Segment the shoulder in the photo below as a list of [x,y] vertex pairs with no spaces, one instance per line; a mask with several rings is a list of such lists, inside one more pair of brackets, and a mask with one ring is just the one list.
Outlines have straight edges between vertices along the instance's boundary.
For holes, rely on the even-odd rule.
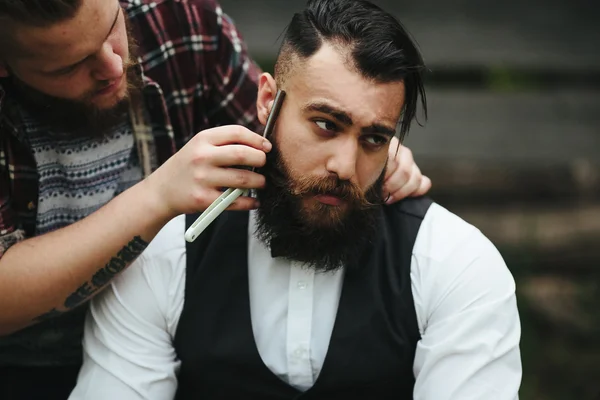
[[415,302],[419,307],[422,326],[426,326],[428,318],[434,313],[441,311],[446,316],[470,307],[490,303],[514,297],[515,293],[515,281],[501,254],[493,243],[476,227],[434,202],[429,209],[422,222],[412,254],[411,277]]
[[437,203],[431,201],[425,209],[422,202],[411,205],[413,211],[406,211],[407,207],[403,206],[403,213],[422,219],[416,237],[412,252],[411,273],[415,282],[421,285],[431,285],[437,283],[448,285],[457,279],[466,279],[467,275],[479,275],[482,279],[477,282],[484,285],[491,279],[502,277],[504,282],[512,281],[512,276],[496,246],[476,227]]
[[413,251],[413,255],[424,258],[440,261],[446,260],[454,252],[459,248],[475,250],[475,245],[486,239],[482,233],[474,226],[437,203],[432,203],[428,210],[424,215]]
[[510,271],[493,243],[476,227],[437,204],[432,204],[423,220],[412,255],[411,272],[411,286],[421,338],[417,345],[414,368],[416,378],[415,391],[429,398],[447,398],[448,393],[454,393],[453,397],[462,398],[478,393],[478,398],[515,398],[521,379],[520,342],[520,322],[515,290],[515,282]]
[[[228,52],[242,50],[245,46],[233,22],[222,10],[218,2],[211,0],[126,0],[121,2],[130,23],[132,36],[135,40],[137,55],[145,75],[160,85],[167,96],[171,95],[176,96],[181,91],[194,92],[199,84],[208,85],[209,78],[213,78],[215,68],[220,66],[226,70],[229,66]],[[176,80],[171,79],[174,75],[179,76]]]
[[[130,19],[135,25],[142,22],[145,29],[149,29],[156,34],[166,35],[166,39],[177,33],[188,35],[214,33],[218,32],[224,18],[229,19],[223,12],[219,3],[214,0],[121,0],[120,4]],[[140,28],[138,25],[133,27]]]
[[[504,274],[508,271],[500,254],[492,242],[476,227],[427,197],[418,197],[406,199],[386,207],[386,217],[392,226],[399,226],[398,235],[408,235],[416,238],[412,250],[412,265],[411,270],[415,273],[431,273],[431,278],[444,277],[448,278],[454,275],[459,275],[466,269],[476,266],[475,272],[484,274],[493,269],[498,273]],[[482,263],[483,259],[494,262]]]
[[484,275],[494,272],[503,275],[510,274],[501,255],[496,247],[479,229],[438,204],[433,203],[427,212],[422,222],[413,251],[413,256],[421,265],[434,269],[437,275],[457,275],[472,267],[476,273]]

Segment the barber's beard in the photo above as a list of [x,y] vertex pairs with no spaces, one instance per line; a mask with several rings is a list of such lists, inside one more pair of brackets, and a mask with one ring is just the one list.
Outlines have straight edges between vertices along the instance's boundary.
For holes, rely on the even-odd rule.
[[48,95],[35,89],[13,76],[7,89],[21,106],[38,121],[44,124],[50,129],[52,134],[61,137],[77,137],[82,136],[103,137],[111,133],[113,129],[126,120],[128,113],[133,89],[137,91],[137,86],[131,83],[137,78],[130,67],[127,72],[127,94],[113,106],[109,108],[100,108],[89,101],[90,95],[86,95],[77,100],[64,99]]
[[135,70],[136,62],[137,46],[128,29],[129,53],[129,59],[123,64],[127,87],[125,95],[114,106],[107,108],[98,108],[91,100],[96,92],[109,85],[108,81],[98,81],[95,88],[76,100],[60,98],[46,94],[28,85],[13,74],[1,83],[13,98],[30,114],[38,121],[46,125],[49,129],[51,134],[65,138],[86,136],[88,137],[101,138],[111,134],[113,130],[127,119],[131,102],[139,100],[142,83],[141,78]]
[[[323,272],[336,270],[341,267],[350,268],[357,268],[360,257],[373,238],[378,226],[378,212],[383,202],[382,191],[385,174],[385,169],[374,184],[365,192],[349,181],[341,181],[335,177],[323,178],[306,177],[294,179],[277,149],[276,140],[272,140],[273,148],[267,157],[266,165],[259,172],[266,176],[266,187],[258,192],[260,205],[257,211],[257,237],[270,247],[273,255],[283,257],[303,263],[307,266]],[[345,203],[341,206],[324,205],[315,200],[314,196],[320,194],[332,195],[343,199]]]

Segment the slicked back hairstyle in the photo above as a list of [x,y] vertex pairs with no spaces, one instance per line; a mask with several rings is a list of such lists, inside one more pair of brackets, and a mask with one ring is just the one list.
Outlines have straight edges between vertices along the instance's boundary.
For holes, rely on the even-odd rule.
[[371,79],[379,83],[403,81],[405,88],[405,98],[399,132],[400,140],[403,140],[416,116],[417,108],[420,98],[425,118],[427,117],[427,108],[423,77],[425,66],[419,50],[408,32],[396,18],[376,5],[366,0],[309,0],[303,11],[295,14],[285,31],[275,66],[275,77],[280,84],[304,61],[312,56],[320,49],[325,41],[348,51],[350,61],[355,69],[366,79]]

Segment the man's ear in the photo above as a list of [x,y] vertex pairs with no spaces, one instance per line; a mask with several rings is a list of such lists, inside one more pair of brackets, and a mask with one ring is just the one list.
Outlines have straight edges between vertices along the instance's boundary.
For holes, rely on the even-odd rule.
[[8,69],[5,64],[1,61],[0,62],[0,78],[4,78],[9,76],[9,73]]
[[260,76],[257,100],[257,113],[259,121],[262,125],[266,125],[267,118],[272,108],[277,91],[277,85],[274,78],[268,73],[264,73]]

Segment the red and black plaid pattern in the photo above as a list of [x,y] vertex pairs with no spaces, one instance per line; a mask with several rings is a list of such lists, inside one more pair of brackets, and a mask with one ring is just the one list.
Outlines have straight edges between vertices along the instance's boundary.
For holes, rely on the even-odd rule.
[[[121,4],[131,23],[133,35],[139,46],[140,72],[144,79],[143,98],[143,110],[133,110],[134,129],[141,164],[146,174],[158,167],[195,134],[210,127],[229,124],[240,124],[254,130],[259,130],[255,104],[260,69],[250,58],[241,36],[231,19],[223,13],[217,0],[120,0]],[[0,257],[11,245],[24,238],[34,236],[38,195],[38,178],[36,164],[25,134],[19,130],[18,112],[13,112],[17,105],[11,106],[10,94],[3,91],[0,83]]]

